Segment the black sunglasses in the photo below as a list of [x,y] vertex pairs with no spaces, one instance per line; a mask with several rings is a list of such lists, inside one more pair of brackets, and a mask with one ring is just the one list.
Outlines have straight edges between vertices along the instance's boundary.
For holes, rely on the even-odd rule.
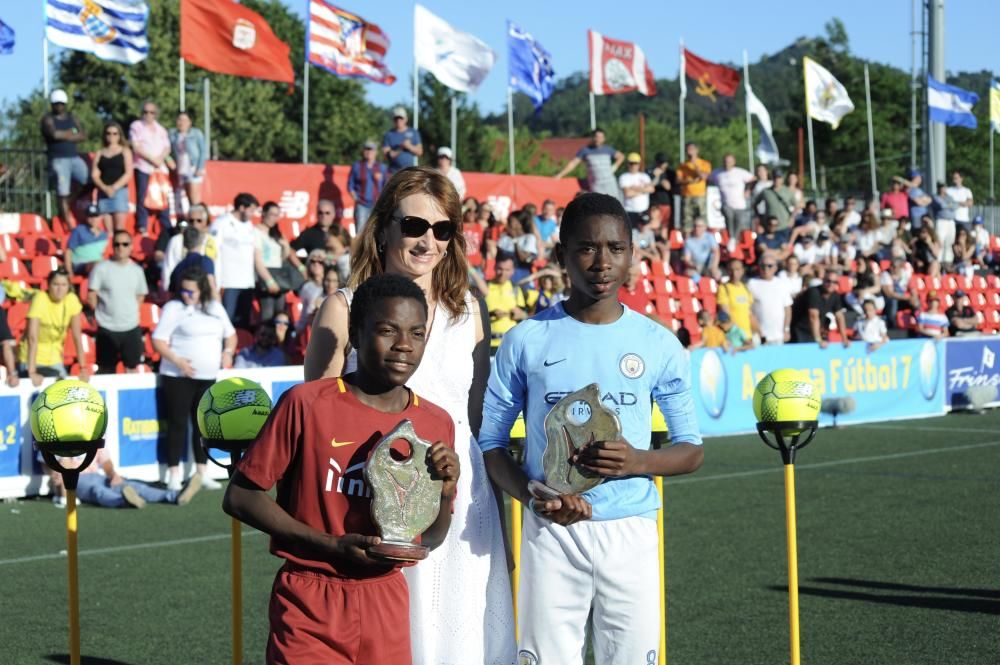
[[128,247],[132,245],[132,243],[130,242],[117,242],[113,243],[114,248],[115,247]]
[[444,220],[432,223],[423,218],[415,216],[394,217],[395,220],[399,221],[401,231],[404,237],[415,238],[419,238],[425,235],[430,228],[433,232],[433,235],[436,240],[443,242],[450,241],[454,235],[456,230],[456,225],[451,220]]

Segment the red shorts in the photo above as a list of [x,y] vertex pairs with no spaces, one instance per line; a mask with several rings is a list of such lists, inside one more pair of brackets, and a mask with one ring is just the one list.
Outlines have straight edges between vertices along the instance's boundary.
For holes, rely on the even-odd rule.
[[278,573],[273,585],[269,609],[270,631],[265,662],[271,665],[411,665],[411,654],[408,588],[404,577],[398,570],[378,578],[363,580],[337,578],[312,571],[307,571],[286,565]]

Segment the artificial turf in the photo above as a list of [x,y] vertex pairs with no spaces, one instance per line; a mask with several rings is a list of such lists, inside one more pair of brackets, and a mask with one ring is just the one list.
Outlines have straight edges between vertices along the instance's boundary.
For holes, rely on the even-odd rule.
[[[825,430],[800,454],[796,466],[802,662],[808,664],[886,663],[891,664],[976,665],[1000,662],[1000,411],[981,416],[962,415]],[[784,488],[780,457],[753,436],[708,439],[705,465],[694,475],[665,482],[668,664],[780,664],[789,661]],[[230,657],[229,518],[220,511],[221,492],[202,492],[185,508],[155,505],[140,511],[80,507],[80,597],[83,664],[228,664]],[[0,664],[68,663],[66,598],[65,514],[43,498],[0,505],[0,645]],[[267,554],[266,537],[244,530],[244,662],[261,664],[267,631],[266,608],[272,577],[280,562]]]

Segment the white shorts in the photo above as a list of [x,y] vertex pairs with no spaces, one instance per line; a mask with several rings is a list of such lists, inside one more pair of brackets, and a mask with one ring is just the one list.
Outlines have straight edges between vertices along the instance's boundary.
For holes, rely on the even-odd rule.
[[525,509],[523,523],[518,602],[519,648],[517,665],[570,665],[583,662],[587,624],[589,616],[595,662],[604,665],[640,665],[657,663],[660,630],[659,590],[662,586],[658,570],[657,526],[654,520],[638,517],[604,521],[585,521],[566,527],[555,525]]

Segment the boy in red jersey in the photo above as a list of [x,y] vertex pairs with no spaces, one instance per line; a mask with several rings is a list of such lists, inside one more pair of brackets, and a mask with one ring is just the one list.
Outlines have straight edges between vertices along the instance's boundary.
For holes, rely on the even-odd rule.
[[[436,521],[420,538],[423,545],[437,548],[447,533],[460,465],[454,450],[454,424],[445,411],[415,395],[404,386],[421,361],[426,338],[427,305],[423,292],[411,280],[393,275],[375,276],[358,289],[350,309],[349,336],[358,356],[358,370],[350,375],[299,384],[284,394],[232,478],[222,506],[227,513],[272,536],[270,552],[287,560],[274,581],[269,609],[270,629],[266,660],[268,664],[322,665],[407,664],[411,662],[408,588],[397,564],[369,556],[367,548],[381,542],[371,518],[371,494],[362,472],[373,447],[404,418],[411,420],[419,437],[436,442],[425,460],[434,476],[443,481],[440,512]],[[277,483],[276,501],[266,494]]]

